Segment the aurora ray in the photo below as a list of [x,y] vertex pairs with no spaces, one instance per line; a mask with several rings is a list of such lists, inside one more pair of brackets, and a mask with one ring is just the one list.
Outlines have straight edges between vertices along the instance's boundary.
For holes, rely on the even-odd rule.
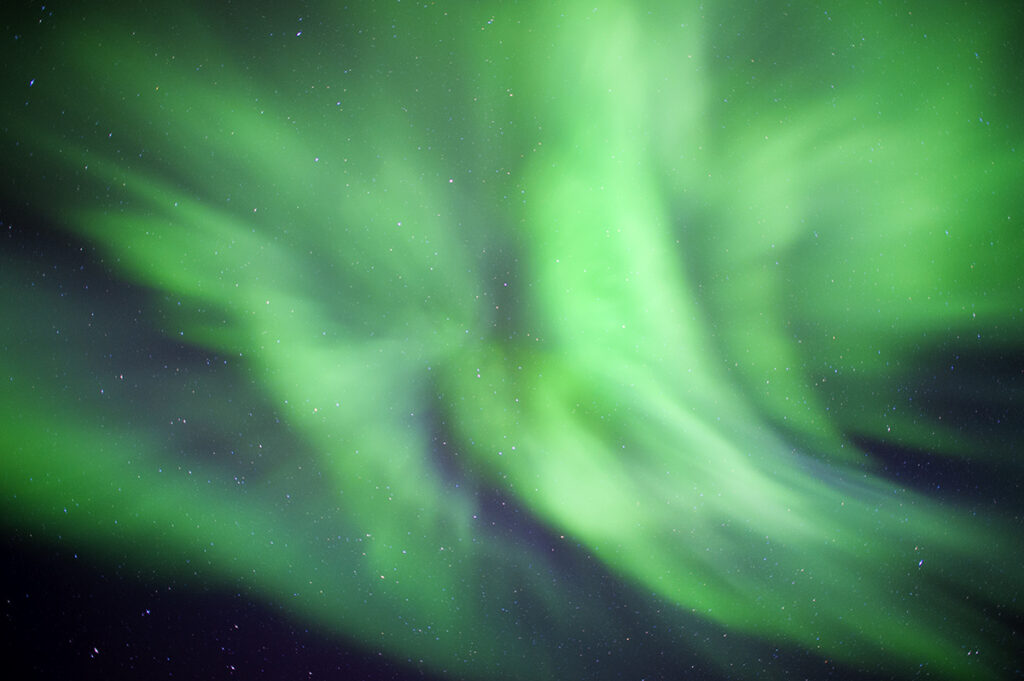
[[617,2],[474,6],[401,3],[229,9],[64,7],[5,22],[3,219],[9,235],[0,276],[4,296],[2,494],[6,531],[79,546],[100,566],[118,556],[161,579],[251,593],[348,642],[453,678],[615,678],[625,670],[671,679],[696,665],[728,675],[787,676],[763,658],[779,647],[866,677],[1002,678],[1016,670],[1014,622],[1021,614],[1019,461],[1022,334],[1021,128],[1015,5],[971,11],[934,3],[835,10],[808,6],[666,3],[651,10]]

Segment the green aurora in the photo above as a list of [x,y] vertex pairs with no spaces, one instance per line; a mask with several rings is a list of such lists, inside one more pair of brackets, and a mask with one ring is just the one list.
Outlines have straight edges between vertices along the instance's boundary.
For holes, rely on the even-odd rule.
[[[595,664],[587,650],[672,647],[672,657],[745,678],[767,645],[806,651],[815,660],[889,677],[1004,678],[1019,669],[1012,620],[1021,616],[1020,462],[1024,304],[1020,5],[887,2],[836,8],[815,3],[383,3],[192,10],[85,3],[4,21],[3,218],[8,235],[38,227],[64,260],[8,246],[0,263],[3,302],[0,479],[5,530],[78,545],[97,563],[126,561],[143,575],[248,591],[358,645],[457,679],[615,678],[631,665],[628,651]],[[972,475],[962,489],[895,476],[886,454]],[[664,631],[653,635],[616,611],[616,593],[637,593]]]

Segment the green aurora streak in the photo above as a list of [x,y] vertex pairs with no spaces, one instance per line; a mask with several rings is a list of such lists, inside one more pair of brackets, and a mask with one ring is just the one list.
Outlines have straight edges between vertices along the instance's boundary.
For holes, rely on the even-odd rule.
[[[366,647],[467,678],[602,678],[576,652],[629,636],[598,596],[603,587],[569,571],[560,554],[580,556],[668,606],[667,622],[798,647],[854,668],[866,661],[899,678],[927,669],[940,678],[997,678],[1014,664],[1005,626],[991,620],[992,609],[1021,614],[1019,501],[951,498],[895,482],[866,448],[896,447],[1020,478],[1015,420],[942,416],[949,401],[975,400],[994,415],[1019,410],[1019,368],[943,379],[965,357],[1022,356],[1021,64],[1014,37],[1020,6],[963,10],[930,2],[827,9],[812,4],[684,3],[535,3],[475,6],[367,2],[365,10],[246,8],[245,15],[67,9],[6,34],[2,141],[13,178],[3,186],[5,205],[42,216],[90,254],[93,270],[119,278],[112,292],[54,287],[27,253],[5,252],[0,276],[7,317],[2,333],[2,501],[6,528],[90,544],[96,561],[126,558],[139,569],[248,589]],[[495,490],[543,524],[561,544],[548,548],[489,519],[482,490]],[[720,635],[685,652],[727,665],[745,653]]]

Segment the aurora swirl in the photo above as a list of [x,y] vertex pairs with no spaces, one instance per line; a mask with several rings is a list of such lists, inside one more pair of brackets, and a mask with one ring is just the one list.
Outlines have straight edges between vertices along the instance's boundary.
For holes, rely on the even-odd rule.
[[807,668],[871,677],[1001,678],[1020,673],[1022,360],[1024,350],[1020,47],[1015,46],[1020,7],[917,3],[838,9],[812,4],[536,3],[475,5],[396,2],[184,10],[180,7],[53,6],[5,21],[3,251],[2,499],[5,530],[47,544],[70,542],[98,566],[117,561],[160,580],[249,593],[352,645],[443,677],[472,679],[679,678],[695,669],[727,678],[784,677],[793,669],[766,661],[772,650],[799,651]]

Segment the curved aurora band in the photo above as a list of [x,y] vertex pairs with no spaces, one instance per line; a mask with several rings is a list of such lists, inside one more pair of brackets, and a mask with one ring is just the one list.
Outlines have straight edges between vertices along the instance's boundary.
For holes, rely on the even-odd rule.
[[249,591],[354,644],[456,679],[678,678],[693,668],[736,678],[786,675],[763,660],[780,647],[855,676],[997,678],[1015,674],[1022,574],[1019,484],[1024,315],[1019,4],[966,9],[940,3],[882,3],[834,10],[811,3],[534,3],[475,5],[400,2],[234,10],[51,8],[6,26],[3,117],[5,231],[15,235],[32,219],[64,254],[55,262],[28,249],[6,248],[2,263],[2,494],[5,528],[83,547],[93,561],[121,560],[159,577]]

